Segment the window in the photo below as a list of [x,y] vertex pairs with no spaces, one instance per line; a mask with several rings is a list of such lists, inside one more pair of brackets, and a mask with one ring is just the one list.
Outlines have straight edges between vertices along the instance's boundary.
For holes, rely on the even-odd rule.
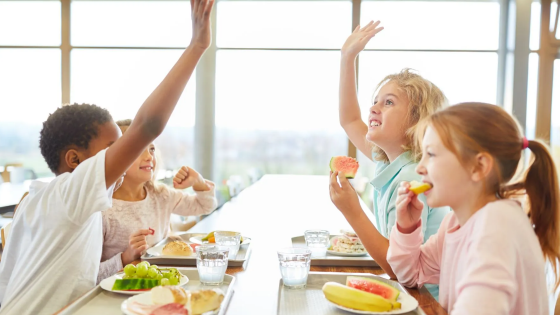
[[[218,178],[226,178],[232,175],[244,175],[247,170],[254,167],[261,168],[265,173],[328,174],[328,161],[332,155],[347,155],[347,139],[338,121],[338,105],[339,49],[351,30],[351,1],[232,1],[218,3],[218,11],[216,83],[216,148],[216,172]],[[328,50],[336,47],[336,51]]]
[[[163,79],[182,53],[180,49],[153,50],[149,49],[136,50],[126,49],[73,49],[71,56],[71,101],[79,103],[93,103],[108,109],[115,120],[132,119],[145,100]],[[157,148],[161,155],[160,167],[175,169],[183,165],[192,165],[194,157],[193,150],[195,87],[196,81],[193,76],[181,98],[164,132],[156,141]]]

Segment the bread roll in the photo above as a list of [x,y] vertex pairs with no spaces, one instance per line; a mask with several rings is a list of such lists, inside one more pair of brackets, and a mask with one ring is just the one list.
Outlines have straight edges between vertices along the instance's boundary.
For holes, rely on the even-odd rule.
[[193,252],[192,248],[186,243],[182,241],[174,241],[165,245],[162,251],[163,256],[164,255],[186,256],[190,256],[194,253]]
[[187,307],[189,310],[189,314],[197,315],[202,314],[206,312],[213,311],[219,309],[222,302],[224,298],[224,293],[219,289],[214,289],[212,290],[206,290],[192,291],[190,297],[190,303]]
[[156,286],[151,291],[151,295],[153,304],[158,305],[162,305],[172,303],[178,303],[184,305],[189,301],[190,292],[178,286]]

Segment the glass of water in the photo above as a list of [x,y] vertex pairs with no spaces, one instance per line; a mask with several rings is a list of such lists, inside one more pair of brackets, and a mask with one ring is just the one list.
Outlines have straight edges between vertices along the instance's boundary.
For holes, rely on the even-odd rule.
[[196,247],[197,265],[200,281],[204,285],[221,285],[228,265],[228,258],[229,248],[221,246],[211,245],[201,245]]
[[224,246],[229,248],[229,260],[235,260],[240,247],[240,243],[241,235],[239,232],[223,231],[217,231],[214,233],[216,245]]
[[306,245],[311,251],[311,258],[320,258],[326,256],[327,250],[330,245],[330,236],[329,231],[325,230],[306,230],[305,233],[305,237]]
[[291,289],[296,289],[305,288],[306,286],[308,275],[310,268],[311,250],[304,248],[286,248],[277,251],[280,269],[284,286]]

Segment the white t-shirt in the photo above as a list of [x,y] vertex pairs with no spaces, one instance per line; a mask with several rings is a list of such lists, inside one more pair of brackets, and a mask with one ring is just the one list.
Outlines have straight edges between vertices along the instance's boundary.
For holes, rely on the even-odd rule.
[[91,289],[95,286],[101,257],[103,237],[102,228],[102,211],[111,207],[113,186],[107,189],[105,179],[105,149],[96,155],[84,161],[71,173],[61,174],[48,184],[36,181],[31,184],[29,194],[18,208],[15,214],[9,239],[0,263],[0,314],[51,314],[59,310]]

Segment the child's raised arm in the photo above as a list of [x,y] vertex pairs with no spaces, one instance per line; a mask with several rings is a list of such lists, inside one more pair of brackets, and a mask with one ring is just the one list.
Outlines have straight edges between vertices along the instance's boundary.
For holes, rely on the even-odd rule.
[[358,26],[346,41],[341,50],[341,63],[339,93],[339,117],[340,123],[352,143],[365,155],[371,159],[371,146],[366,140],[366,135],[368,131],[368,126],[362,121],[357,95],[356,75],[355,62],[357,55],[363,50],[370,39],[383,29],[383,27],[378,27],[380,21],[374,22],[372,21],[362,28]]
[[124,173],[145,148],[149,144],[163,131],[178,101],[200,58],[211,42],[210,14],[215,0],[191,0],[192,30],[192,39],[190,44],[165,78],[146,100],[139,110],[127,132],[107,150],[105,164],[105,178],[108,189]]

